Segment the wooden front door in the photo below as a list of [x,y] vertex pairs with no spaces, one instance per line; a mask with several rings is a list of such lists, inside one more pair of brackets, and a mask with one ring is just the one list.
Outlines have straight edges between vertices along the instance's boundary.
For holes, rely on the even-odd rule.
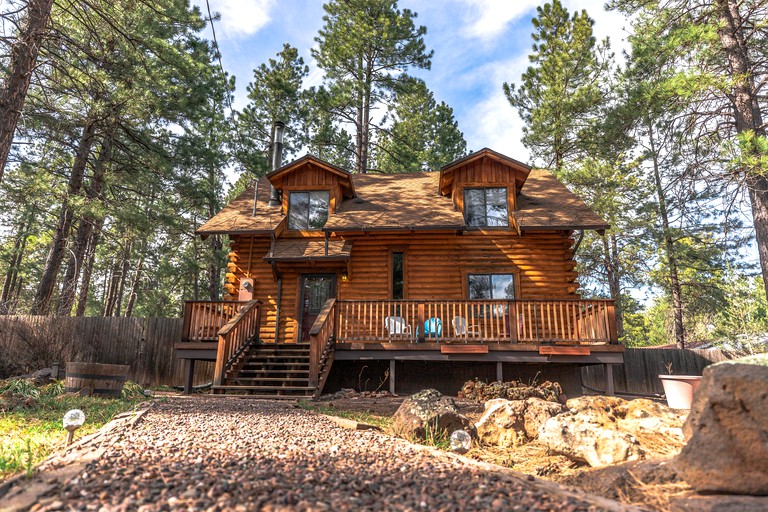
[[309,332],[323,306],[328,299],[335,297],[336,279],[336,274],[305,274],[301,276],[300,313],[301,322],[300,333],[301,337],[299,341],[304,342],[309,342]]

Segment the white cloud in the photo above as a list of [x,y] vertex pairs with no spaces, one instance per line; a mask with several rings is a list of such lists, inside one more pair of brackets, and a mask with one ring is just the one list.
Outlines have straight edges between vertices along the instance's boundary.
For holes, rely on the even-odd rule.
[[469,148],[475,150],[487,147],[524,162],[529,160],[529,152],[521,143],[523,123],[516,111],[510,104],[503,92],[501,84],[508,81],[516,81],[528,64],[527,55],[521,55],[510,59],[490,62],[474,69],[462,78],[469,84],[480,77],[492,87],[485,88],[483,95],[477,97],[475,101],[469,101],[462,107],[463,115],[459,121],[460,127],[464,132]]
[[490,40],[503,33],[509,23],[521,17],[541,3],[536,0],[461,0],[469,9],[469,19],[464,32],[466,37]]
[[211,10],[219,13],[221,17],[218,25],[226,36],[230,38],[246,37],[255,34],[271,20],[270,13],[276,0],[211,0]]

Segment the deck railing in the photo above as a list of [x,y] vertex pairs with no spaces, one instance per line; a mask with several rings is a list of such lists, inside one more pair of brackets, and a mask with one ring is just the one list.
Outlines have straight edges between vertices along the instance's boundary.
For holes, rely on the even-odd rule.
[[251,341],[257,338],[260,330],[262,305],[261,301],[253,300],[245,303],[236,316],[230,319],[218,332],[218,348],[213,381],[214,386],[222,385],[226,373]]
[[185,301],[184,321],[182,329],[182,341],[199,342],[214,342],[218,340],[218,332],[224,324],[237,315],[241,307],[247,303],[246,301]]
[[335,305],[338,310],[337,342],[418,342],[431,341],[450,342],[602,344],[617,343],[613,300],[560,300],[456,300],[452,301],[436,300],[338,300]]
[[326,301],[309,332],[310,340],[310,377],[309,385],[317,388],[316,395],[321,392],[334,358],[334,349],[337,321],[337,299],[331,298]]

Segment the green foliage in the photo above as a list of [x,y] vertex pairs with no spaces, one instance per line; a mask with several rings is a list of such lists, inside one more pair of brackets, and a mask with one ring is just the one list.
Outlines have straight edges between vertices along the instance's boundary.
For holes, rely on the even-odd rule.
[[[135,409],[147,398],[142,395],[131,398],[115,399],[62,395],[63,387],[61,383],[55,383],[39,388],[35,394],[25,384],[21,394],[10,391],[13,387],[18,390],[20,381],[0,381],[0,389],[7,390],[0,393],[0,419],[0,480],[22,471],[30,476],[35,465],[57,450],[63,448],[67,433],[62,426],[63,414],[72,409],[80,409],[86,414],[86,423],[76,432],[76,440],[99,429],[117,414]],[[34,401],[25,402],[13,397],[18,396],[34,397]]]
[[395,0],[332,0],[325,4],[324,24],[316,39],[317,47],[312,49],[312,55],[326,74],[327,107],[335,122],[352,124],[355,135],[355,171],[367,172],[372,133],[376,128],[372,121],[372,112],[409,84],[406,73],[410,68],[429,69],[432,52],[427,52],[423,38],[426,33],[425,26],[415,27],[414,20],[417,14],[407,9],[399,10]]
[[392,120],[392,125],[382,132],[377,142],[375,153],[375,168],[384,173],[413,172],[436,170],[466,155],[466,142],[454,118],[452,108],[443,102],[437,103],[433,94],[421,79],[412,79],[412,84],[405,90],[398,93],[388,110]]
[[281,121],[286,124],[286,132],[284,140],[284,155],[288,156],[299,151],[306,141],[307,109],[307,92],[303,90],[303,82],[309,70],[295,48],[286,43],[277,56],[254,70],[253,80],[247,87],[249,102],[238,118],[241,135],[245,135],[242,139],[238,154],[247,169],[256,175],[262,175],[266,169],[266,157],[272,142],[271,132],[274,122]]
[[601,89],[602,81],[610,63],[609,45],[607,40],[598,46],[592,32],[593,21],[584,10],[575,13],[571,16],[559,0],[555,0],[537,8],[537,16],[532,20],[534,27],[532,53],[528,55],[531,64],[524,73],[519,85],[507,83],[503,85],[504,93],[525,122],[523,142],[532,152],[534,157],[542,160],[546,167],[553,168],[557,172],[561,171],[566,161],[572,161],[586,154],[591,145],[592,131],[600,106],[604,101],[604,93]]

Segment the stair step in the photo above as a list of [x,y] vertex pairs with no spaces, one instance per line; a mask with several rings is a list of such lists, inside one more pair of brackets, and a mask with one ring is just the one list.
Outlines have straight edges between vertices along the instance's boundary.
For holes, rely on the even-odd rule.
[[250,390],[273,391],[314,391],[315,387],[305,386],[265,386],[243,385],[232,385],[227,384],[220,386],[213,386],[213,389],[233,389]]
[[[312,398],[312,394],[302,395],[282,395],[260,394],[233,394],[229,396],[236,396],[243,399],[252,399],[275,400],[296,400],[303,399]],[[218,389],[227,390],[224,388],[216,388]],[[236,387],[233,391],[237,391]]]
[[286,373],[309,375],[309,370],[289,370],[287,369],[281,370],[264,368],[257,370],[240,370],[240,373],[260,373],[273,374],[277,373],[281,374]]
[[280,362],[267,362],[251,361],[247,361],[242,364],[243,369],[247,366],[255,366],[253,365],[284,367],[284,366],[309,367],[309,363],[302,363]]
[[307,383],[310,381],[308,377],[300,378],[302,377],[293,378],[271,377],[246,377],[238,376],[230,378],[230,380],[241,382],[244,381],[271,382],[299,382],[303,381]]
[[264,361],[273,361],[296,360],[308,361],[310,356],[296,355],[298,356],[267,356],[255,354],[251,354],[244,357],[243,359],[247,361],[255,360]]

